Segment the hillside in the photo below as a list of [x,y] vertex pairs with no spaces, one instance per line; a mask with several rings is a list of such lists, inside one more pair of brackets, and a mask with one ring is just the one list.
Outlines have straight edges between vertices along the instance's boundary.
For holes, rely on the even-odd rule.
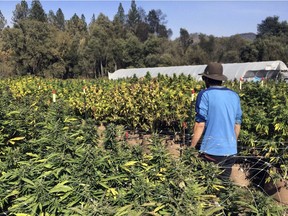
[[253,41],[254,40],[256,39],[256,34],[251,32],[247,33],[238,34],[242,37],[242,38]]

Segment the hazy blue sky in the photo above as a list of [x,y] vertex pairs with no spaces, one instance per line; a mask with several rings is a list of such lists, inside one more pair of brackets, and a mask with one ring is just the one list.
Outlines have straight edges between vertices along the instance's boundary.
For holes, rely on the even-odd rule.
[[[160,9],[166,16],[166,26],[172,29],[173,33],[172,39],[178,37],[180,28],[184,28],[190,33],[203,33],[209,35],[211,34],[218,37],[225,36],[230,36],[239,33],[245,33],[250,32],[257,33],[257,25],[261,23],[267,16],[278,16],[280,21],[288,21],[288,1],[237,1],[233,0],[219,1],[200,1],[186,0],[182,1],[154,0],[136,0],[136,6],[144,9],[147,15],[151,9]],[[75,12],[79,16],[84,13],[87,23],[90,22],[93,14],[97,17],[101,11],[112,20],[118,9],[119,4],[121,2],[127,15],[131,5],[131,1],[126,0],[122,1],[102,0],[77,1],[65,0],[60,1],[52,0],[39,0],[47,14],[51,9],[56,13],[59,7],[63,12],[66,19],[70,19]],[[0,9],[9,23],[16,5],[22,1],[14,1],[0,0]],[[32,1],[27,1],[30,8]]]

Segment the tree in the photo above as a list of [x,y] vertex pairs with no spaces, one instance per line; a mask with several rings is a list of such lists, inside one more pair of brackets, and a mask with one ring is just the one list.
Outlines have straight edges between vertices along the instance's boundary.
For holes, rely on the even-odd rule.
[[110,71],[115,71],[120,68],[124,68],[125,67],[124,58],[125,40],[124,38],[115,37],[112,42],[114,46],[111,47],[113,66]]
[[193,45],[193,40],[190,36],[187,30],[182,28],[180,28],[180,46],[181,46],[183,50],[183,54],[185,54],[188,48],[192,43]]
[[4,43],[3,50],[7,52],[10,51],[11,55],[11,60],[14,66],[13,70],[19,75],[27,73],[25,67],[23,66],[23,62],[25,62],[26,57],[25,55],[26,51],[25,42],[25,38],[23,32],[18,28],[7,28],[3,30],[2,35],[3,41]]
[[156,10],[152,9],[154,10],[150,10],[147,17],[147,22],[149,26],[149,29],[150,33],[156,34],[158,36],[168,38],[169,34],[170,34],[167,29],[165,25],[166,23],[166,19],[165,21],[166,16],[167,15],[163,14],[161,10]]
[[87,43],[88,32],[87,29],[87,25],[85,21],[85,17],[83,16],[82,15],[80,19],[76,13],[67,21],[66,26],[66,31],[65,31],[69,36],[69,40],[70,38],[71,42],[67,48],[67,52],[65,56],[66,68],[66,72],[64,76],[66,78],[71,78],[82,74],[83,67],[81,61],[83,60],[84,50]]
[[87,33],[87,24],[82,20],[84,19],[80,19],[76,13],[71,17],[71,19],[67,21],[67,30],[70,34],[72,37],[77,36],[81,37],[83,35]]
[[29,15],[29,18],[35,20],[42,22],[47,22],[47,16],[39,0],[32,0],[31,7]]
[[160,23],[160,19],[156,11],[157,10],[152,9],[154,10],[150,10],[147,17],[147,21],[149,26],[149,32],[154,33],[158,33],[158,31]]
[[127,20],[127,24],[128,26],[135,35],[136,33],[137,27],[141,20],[141,17],[139,11],[138,12],[135,0],[132,0],[131,3],[131,8],[129,10]]
[[204,34],[200,34],[199,37],[200,40],[199,45],[202,49],[210,55],[211,53],[212,55],[212,53],[215,48],[215,37],[212,35],[208,36]]
[[85,14],[81,14],[81,19],[84,26],[85,31],[87,31],[87,26],[86,19],[84,15]]
[[258,61],[266,61],[281,60],[285,62],[288,62],[288,51],[287,53],[288,47],[288,38],[276,36],[269,36],[271,37],[260,38],[256,40],[254,44],[256,47],[258,51]]
[[144,61],[145,67],[157,67],[160,63],[160,59],[162,52],[162,39],[154,35],[151,35],[145,42],[143,46],[143,51]]
[[[185,54],[184,58],[181,59],[183,63],[181,64],[188,65],[196,65],[207,64],[205,63],[209,62],[209,55],[201,48],[202,47],[197,46],[193,47],[193,50],[189,48]],[[184,63],[183,61],[184,60]]]
[[49,10],[47,17],[48,24],[49,23],[54,25],[55,23],[55,19],[56,17],[53,11],[54,10]]
[[59,8],[56,13],[55,18],[55,24],[59,30],[60,30],[64,31],[65,29],[65,18],[63,13],[61,9]]
[[96,20],[95,16],[94,12],[91,18],[91,20],[89,24],[89,28],[92,24],[93,26],[93,22],[94,24]]
[[5,49],[10,49],[12,52],[13,59],[15,62],[15,69],[18,74],[32,74],[37,75],[44,76],[44,72],[49,66],[58,61],[58,57],[54,54],[54,50],[57,48],[54,40],[55,30],[52,26],[47,23],[42,22],[33,20],[23,20],[17,24],[19,24],[17,28],[6,29],[3,33],[3,40],[6,45]]
[[113,38],[112,28],[112,24],[108,17],[101,13],[100,13],[95,22],[90,27],[90,33],[87,44],[84,51],[84,55],[86,60],[86,65],[88,66],[88,70],[93,72],[95,78],[98,77],[102,77],[107,75],[108,71],[112,71],[107,67],[114,64],[109,64],[110,60],[112,62],[113,57],[112,56],[112,47],[115,46],[112,42]]
[[113,20],[114,22],[118,22],[123,25],[125,24],[125,14],[124,9],[121,3],[120,3],[118,7],[118,10],[115,16],[114,15],[114,20]]
[[253,44],[249,45],[251,44],[245,46],[241,48],[240,49],[240,58],[242,62],[253,62],[258,60],[258,51],[254,45]]
[[14,12],[13,10],[13,14],[12,21],[15,23],[13,24],[17,24],[20,21],[27,18],[29,14],[29,10],[27,2],[24,0],[22,0],[20,4],[19,2],[16,6]]
[[130,67],[144,67],[143,58],[143,47],[142,49],[143,44],[141,42],[136,36],[132,34],[128,34],[127,39],[125,42],[124,48],[123,59],[124,66],[125,68]]
[[278,16],[273,16],[275,17],[268,17],[259,24],[257,28],[258,33],[256,39],[253,44],[256,48],[258,51],[258,61],[273,60],[277,60],[281,59],[282,61],[287,62],[288,49],[287,45],[288,41],[288,26],[287,21],[280,22]]
[[119,37],[124,38],[126,33],[125,21],[126,21],[124,10],[124,9],[121,3],[120,3],[118,7],[118,10],[115,16],[114,15],[113,23],[113,27],[115,35],[115,36],[119,38]]
[[7,23],[7,21],[1,11],[0,9],[0,31],[2,31]]
[[61,9],[59,8],[56,13],[56,16],[52,10],[49,11],[48,16],[48,23],[52,24],[53,25],[58,29],[62,31],[66,30],[65,29],[65,22],[64,15]]
[[141,42],[143,42],[147,40],[149,35],[149,28],[148,24],[144,22],[140,22],[137,26],[135,34]]
[[275,36],[280,34],[281,30],[281,23],[279,21],[279,17],[277,16],[273,16],[275,17],[267,17],[264,21],[263,19],[262,23],[257,25],[257,36],[260,37],[270,35],[270,36],[274,35]]

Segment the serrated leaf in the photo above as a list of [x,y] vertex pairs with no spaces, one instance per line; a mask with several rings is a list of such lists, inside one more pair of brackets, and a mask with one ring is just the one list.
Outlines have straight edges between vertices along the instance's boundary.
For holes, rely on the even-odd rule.
[[69,182],[67,181],[63,181],[65,182],[62,182],[53,187],[49,192],[50,193],[55,193],[64,192],[64,193],[72,190],[72,189],[70,186],[64,185]]
[[23,203],[21,204],[20,202],[19,205],[21,205],[24,203],[29,204],[33,202],[34,202],[34,197],[30,195],[26,195],[28,196],[23,196],[16,199],[17,201],[21,201]]
[[13,190],[8,194],[6,195],[4,199],[5,199],[12,196],[17,195],[20,193],[18,190]]
[[115,216],[119,216],[126,215],[130,212],[127,211],[130,210],[133,205],[131,204],[129,205],[124,206],[120,208],[119,208],[115,215]]
[[52,173],[51,169],[50,171],[43,172],[38,178],[39,179],[40,178],[50,176],[48,175],[52,174]]
[[214,206],[205,211],[204,215],[207,216],[214,215],[214,213],[221,211],[224,207],[223,206],[219,206],[219,207]]
[[57,186],[56,186],[49,191],[49,193],[55,193],[64,192],[64,193],[72,190],[72,188],[68,186],[64,185],[59,185]]
[[73,207],[71,208],[70,209],[77,213],[81,215],[84,215],[82,210],[78,209],[80,208]]
[[26,178],[22,178],[23,181],[33,186],[34,186],[36,185],[32,182],[34,181],[30,181],[32,180]]

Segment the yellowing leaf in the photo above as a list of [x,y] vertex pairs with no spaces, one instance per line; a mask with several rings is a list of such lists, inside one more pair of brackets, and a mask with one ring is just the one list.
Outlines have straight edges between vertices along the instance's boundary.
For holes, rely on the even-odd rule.
[[219,191],[220,189],[224,189],[225,187],[221,185],[213,185],[213,188]]
[[67,117],[64,121],[64,122],[68,122],[77,121],[78,119],[77,118],[73,118]]
[[22,140],[26,138],[24,137],[15,137],[9,140],[15,141]]
[[39,156],[39,155],[31,153],[32,152],[27,152],[26,155],[29,155],[27,156],[38,158]]
[[150,203],[145,203],[140,206],[144,206],[142,207],[150,206],[154,206],[158,203],[154,202],[148,202]]
[[159,207],[155,208],[153,212],[155,212],[155,213],[165,207],[165,205],[160,205],[162,206],[157,206]]
[[179,187],[182,188],[186,187],[186,185],[184,181],[182,181],[179,183]]
[[118,194],[118,193],[115,188],[109,188],[109,190],[114,196]]
[[6,198],[17,195],[20,193],[18,190],[14,190],[12,191],[7,195],[6,195],[4,199],[8,199]]
[[136,164],[138,162],[136,161],[128,161],[130,162],[126,162],[124,165],[125,167],[130,166],[132,166]]
[[13,111],[9,113],[7,115],[9,118],[11,115],[20,114],[20,112],[18,111]]
[[25,139],[25,137],[15,137],[7,141],[10,142],[8,143],[15,144],[15,141],[17,141]]

